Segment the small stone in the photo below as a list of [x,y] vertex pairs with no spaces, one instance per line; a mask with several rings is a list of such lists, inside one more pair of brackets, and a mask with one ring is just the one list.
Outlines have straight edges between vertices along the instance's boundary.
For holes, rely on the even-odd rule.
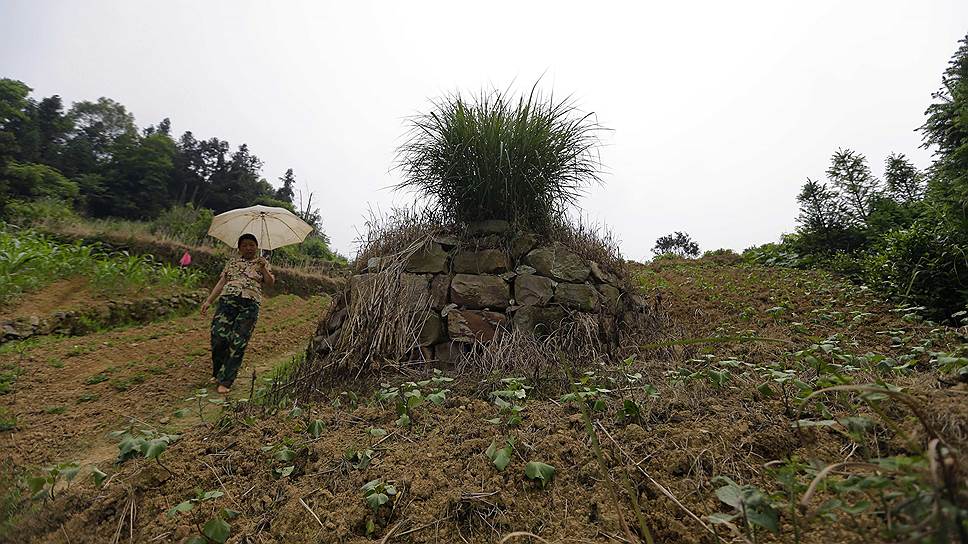
[[530,266],[521,264],[515,268],[515,273],[518,275],[523,275],[534,274],[537,272],[536,269]]
[[618,311],[621,296],[621,292],[616,288],[610,285],[601,284],[603,285],[597,285],[596,288],[602,296],[603,302],[607,310],[613,313]]
[[611,284],[613,285],[618,283],[618,278],[614,275],[608,272],[605,272],[598,263],[590,260],[589,265],[591,275],[594,280],[599,283]]
[[507,317],[503,314],[489,311],[463,310],[457,310],[448,313],[448,334],[452,340],[463,342],[487,342],[493,339],[498,329]]
[[572,282],[583,282],[588,278],[590,270],[586,261],[560,243],[555,243],[549,246],[540,247],[529,252],[525,257],[525,263],[535,268],[538,274],[561,281]]
[[451,282],[450,291],[450,298],[452,302],[462,307],[470,309],[482,309],[486,308],[499,309],[507,309],[511,297],[509,285],[497,276],[483,275],[456,274]]
[[524,275],[516,278],[514,284],[514,299],[517,304],[525,306],[530,305],[538,305],[543,306],[549,303],[554,295],[555,291],[555,282],[549,278],[535,275]]
[[557,286],[553,300],[567,307],[589,312],[593,312],[598,311],[600,302],[600,296],[597,290],[590,285],[562,283]]
[[512,320],[512,324],[514,329],[519,331],[528,332],[539,336],[543,336],[558,328],[561,322],[566,316],[565,310],[559,307],[553,306],[548,307],[534,306],[523,306],[514,313]]
[[405,266],[405,271],[413,273],[426,273],[435,274],[445,272],[447,263],[447,254],[439,244],[431,243],[417,251],[409,257]]
[[430,286],[430,300],[431,308],[439,312],[448,304],[448,294],[450,287],[451,277],[444,274],[437,274],[431,279]]
[[476,251],[461,251],[454,257],[453,264],[453,270],[458,273],[479,274],[499,274],[505,272],[509,269],[509,261],[507,255],[501,249],[484,249]]
[[520,233],[512,239],[510,249],[512,257],[516,260],[518,260],[535,248],[539,241],[539,237],[533,233]]

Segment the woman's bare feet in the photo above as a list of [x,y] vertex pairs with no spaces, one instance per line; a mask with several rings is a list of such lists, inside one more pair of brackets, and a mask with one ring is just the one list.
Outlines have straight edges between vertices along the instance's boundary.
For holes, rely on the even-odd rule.
[[231,391],[230,388],[226,387],[222,385],[218,385],[217,392],[220,394],[227,394]]

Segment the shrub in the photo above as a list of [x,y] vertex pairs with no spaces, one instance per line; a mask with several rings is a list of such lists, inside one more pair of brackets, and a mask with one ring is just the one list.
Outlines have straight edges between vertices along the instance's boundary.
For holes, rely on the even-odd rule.
[[928,307],[933,310],[938,318],[947,319],[954,313],[968,308],[968,241],[964,233],[959,233],[946,222],[923,219],[915,223],[911,228],[886,233],[861,263],[864,280],[875,287],[898,296],[911,303]]
[[690,235],[679,231],[674,233],[658,238],[652,250],[655,255],[671,254],[678,257],[698,257],[700,253],[699,245],[691,239]]
[[45,198],[40,200],[30,202],[17,200],[9,201],[4,211],[4,217],[9,223],[21,226],[31,226],[43,224],[50,225],[59,225],[71,223],[75,223],[80,220],[70,203],[53,198]]
[[463,223],[492,219],[504,219],[546,231],[550,221],[575,203],[588,185],[599,181],[600,164],[596,150],[600,128],[591,114],[580,114],[570,100],[557,101],[552,97],[545,97],[534,87],[530,93],[515,100],[500,91],[484,92],[469,101],[459,94],[448,95],[434,102],[432,111],[410,119],[409,139],[398,149],[398,164],[404,179],[396,188],[414,189],[447,217]]
[[195,245],[206,236],[213,218],[213,212],[206,208],[197,208],[190,204],[180,206],[174,206],[164,211],[151,224],[151,229],[152,234],[164,233],[178,240]]

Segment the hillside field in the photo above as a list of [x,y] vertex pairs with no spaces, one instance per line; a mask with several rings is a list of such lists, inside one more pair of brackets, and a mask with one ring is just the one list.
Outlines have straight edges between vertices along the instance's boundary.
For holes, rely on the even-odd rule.
[[[287,398],[273,407],[259,402],[269,376],[284,377],[286,366],[302,353],[330,299],[282,294],[266,300],[235,389],[224,401],[209,390],[208,320],[194,314],[71,337],[45,336],[0,346],[0,543],[194,542],[268,543],[547,542],[965,542],[968,431],[966,329],[926,322],[915,308],[897,308],[863,288],[824,273],[744,265],[726,258],[695,260],[661,259],[636,268],[636,283],[662,325],[658,341],[626,346],[627,359],[602,367],[575,362],[572,387],[523,376],[465,376],[421,370],[345,381],[307,405]],[[62,283],[55,283],[30,294],[46,312]]]

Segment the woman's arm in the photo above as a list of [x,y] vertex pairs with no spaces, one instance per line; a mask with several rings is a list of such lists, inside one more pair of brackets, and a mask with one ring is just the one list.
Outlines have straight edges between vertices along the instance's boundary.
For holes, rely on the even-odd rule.
[[205,301],[202,303],[200,312],[203,317],[207,314],[207,310],[211,304],[221,293],[226,282],[226,277],[224,271],[218,281]]
[[275,278],[269,269],[268,262],[264,257],[259,257],[258,263],[259,265],[259,271],[262,277],[264,285],[267,287],[272,287],[275,282]]

